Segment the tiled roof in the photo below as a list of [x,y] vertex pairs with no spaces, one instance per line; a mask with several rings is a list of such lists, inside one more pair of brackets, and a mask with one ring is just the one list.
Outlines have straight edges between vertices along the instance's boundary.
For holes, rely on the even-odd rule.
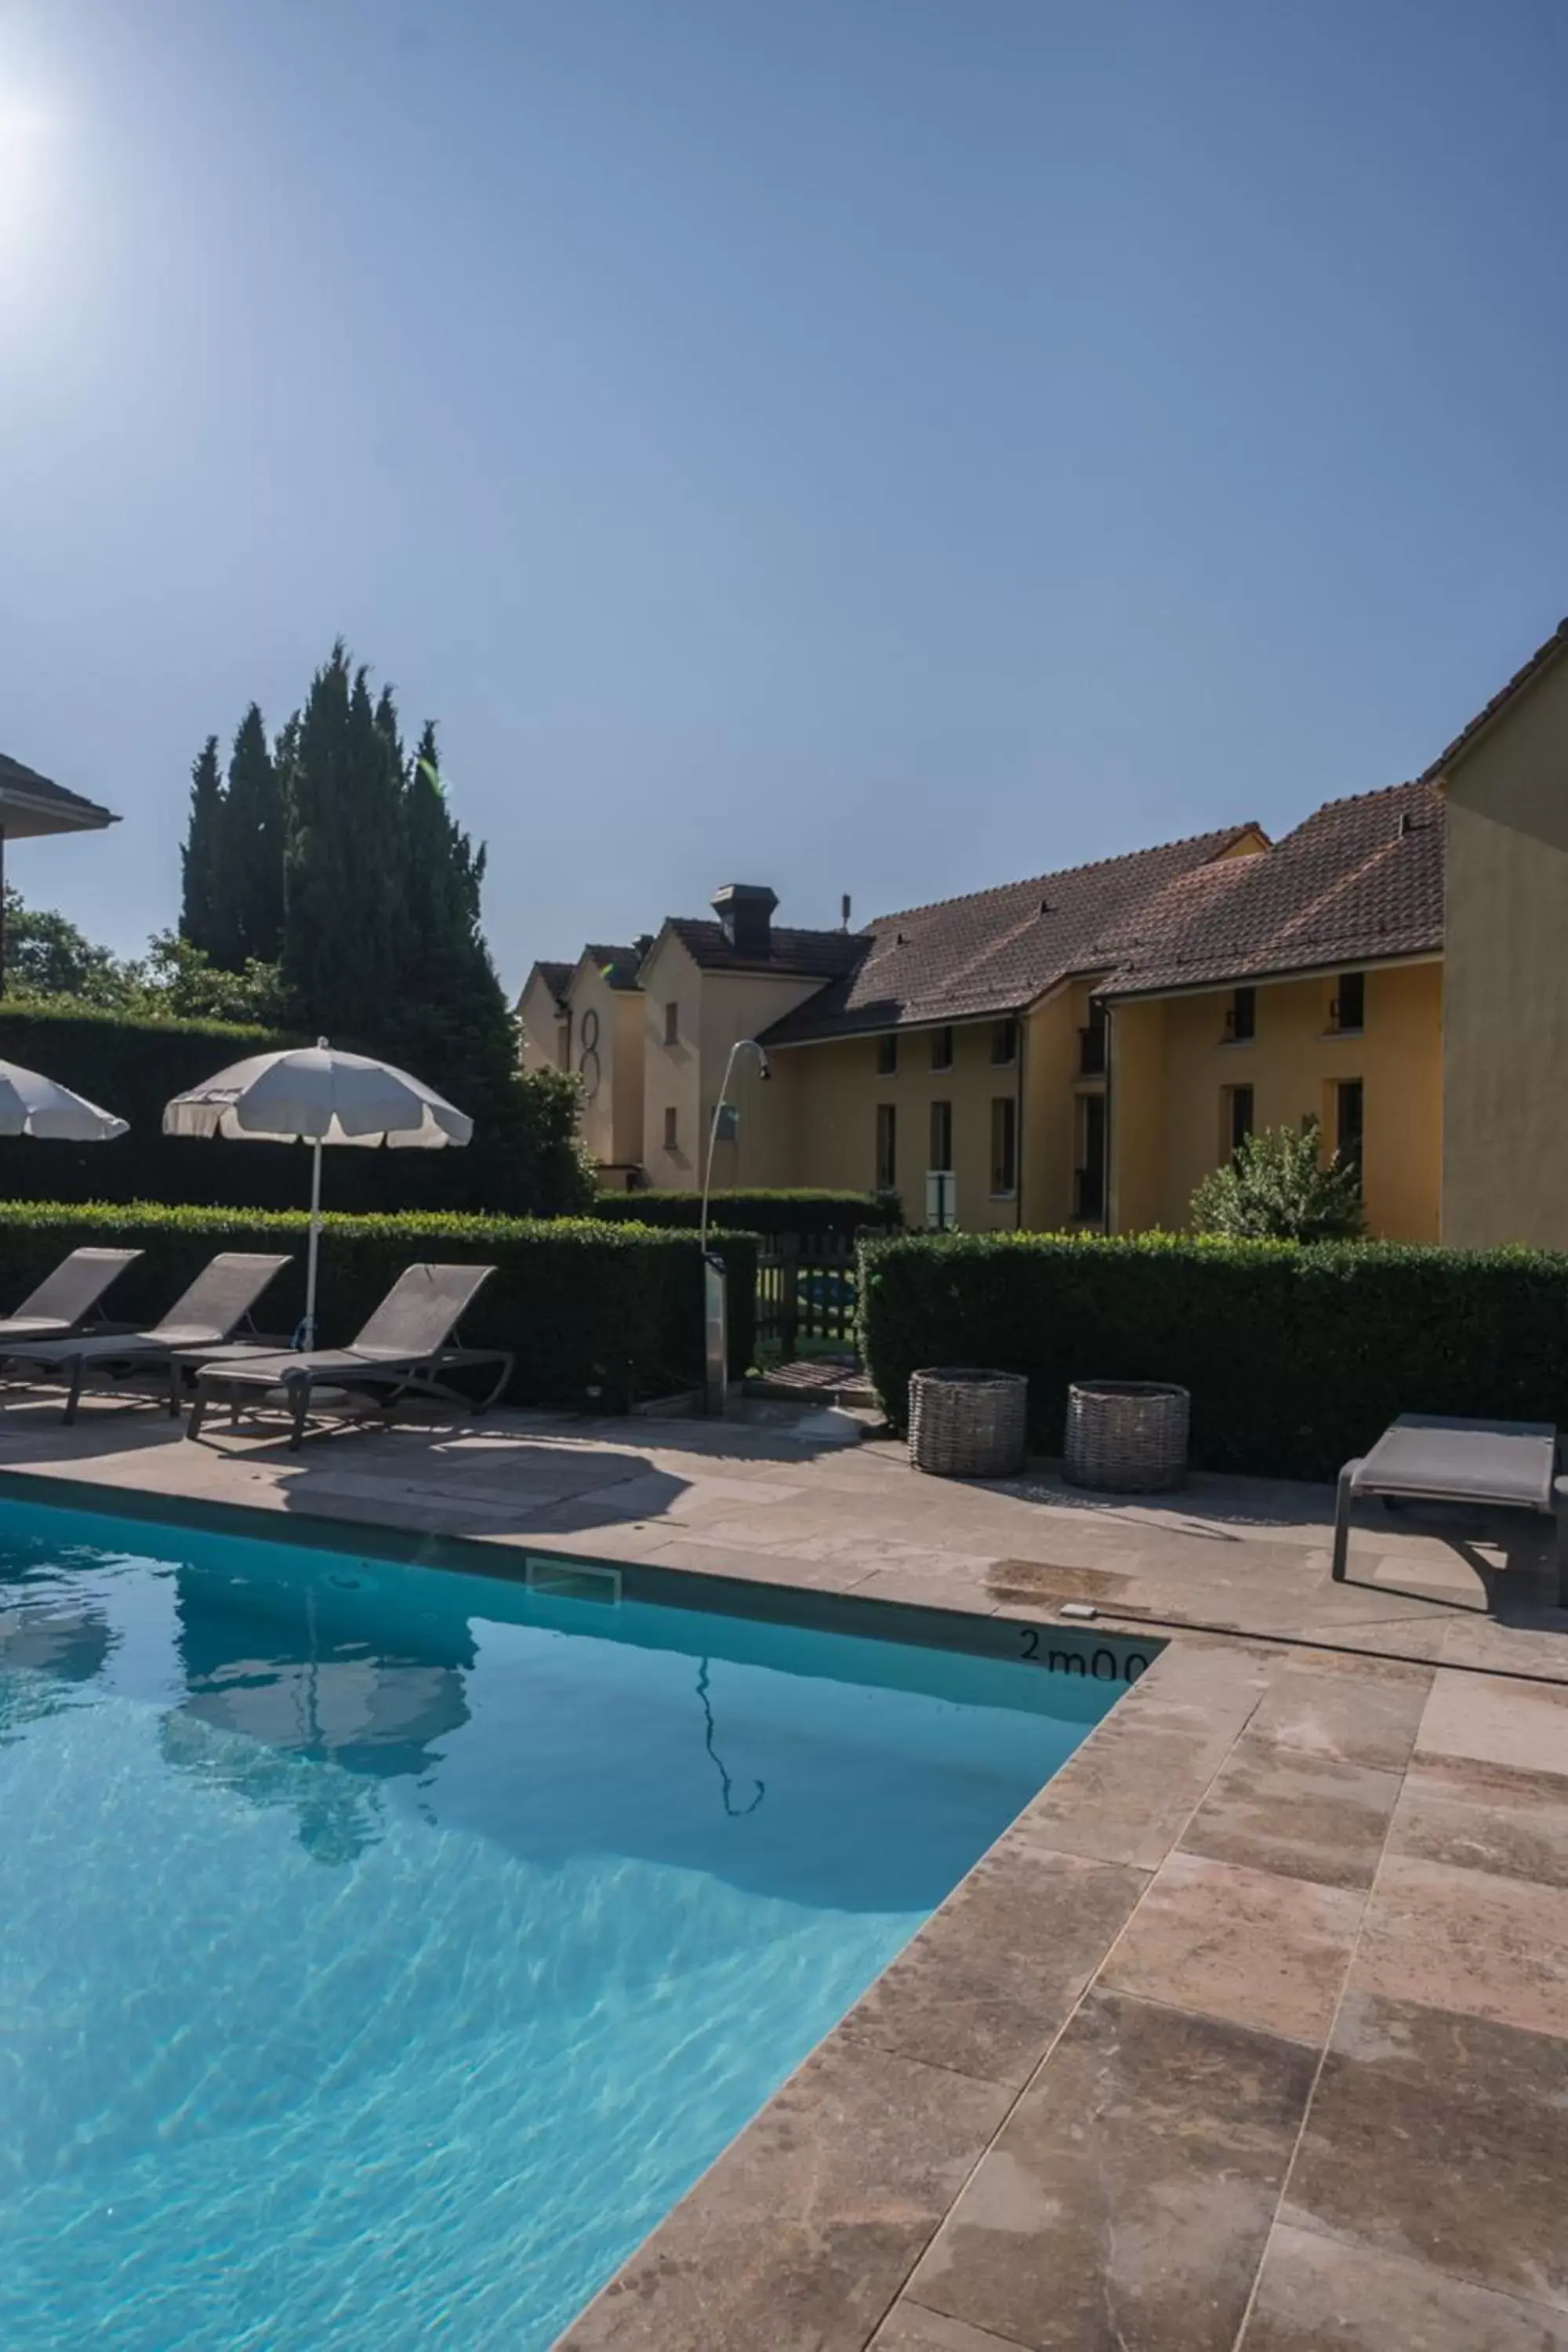
[[0,808],[9,803],[37,814],[43,821],[37,830],[77,829],[105,826],[118,820],[110,811],[65,787],[59,786],[15,759],[0,752]]
[[865,935],[836,930],[800,929],[772,926],[769,955],[763,959],[736,952],[718,920],[670,918],[665,929],[678,937],[700,967],[705,970],[760,972],[832,979],[850,969],[866,950]]
[[540,960],[535,962],[532,970],[543,978],[558,1005],[563,1006],[568,988],[575,967],[568,961]]
[[1551,637],[1544,641],[1513,676],[1468,723],[1424,772],[1419,782],[1426,783],[1436,780],[1502,709],[1557,654],[1568,648],[1568,618],[1562,620]]
[[1124,935],[1136,917],[1178,877],[1202,869],[1255,827],[1234,825],[1189,839],[879,918],[858,935],[826,934],[858,950],[841,978],[764,1032],[763,1043],[781,1045],[1016,1011],[1070,972],[1110,970],[1117,959],[1103,942]]
[[1265,854],[1220,862],[1175,879],[1122,933],[1103,942],[1117,969],[1102,992],[1112,998],[1440,950],[1443,938],[1445,820],[1441,794],[1434,783],[1419,781],[1327,803]]
[[590,943],[584,948],[584,958],[595,964],[613,990],[635,990],[638,984],[638,974],[644,953],[637,945]]

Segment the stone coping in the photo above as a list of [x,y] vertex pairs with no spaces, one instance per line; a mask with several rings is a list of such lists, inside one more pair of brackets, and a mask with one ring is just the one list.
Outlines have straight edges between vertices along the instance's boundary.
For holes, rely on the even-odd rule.
[[[1149,1666],[874,1984],[559,2339],[574,2352],[1306,2352],[1331,2344],[1356,2352],[1568,2352],[1568,2236],[1560,2221],[1568,2162],[1568,1689],[1508,1669],[1536,1658],[1531,1638],[1466,1666],[1310,1645],[1306,1627],[1272,1638],[1174,1628],[1157,1653],[1148,1622],[1120,1629],[1151,1651]],[[414,1528],[390,1488],[296,1516],[204,1492],[203,1448],[179,1446],[143,1484],[130,1455],[61,1482],[61,1458],[5,1475],[4,1491],[156,1518],[172,1502],[232,1531],[486,1570],[515,1574],[520,1548],[614,1560],[637,1593],[775,1615],[972,1648],[1037,1639],[1129,1655],[1129,1640],[1052,1622],[1062,1596],[976,1607],[962,1575],[906,1580],[779,1559],[726,1561],[723,1545],[662,1544],[649,1559],[624,1527],[449,1539],[429,1517]]]

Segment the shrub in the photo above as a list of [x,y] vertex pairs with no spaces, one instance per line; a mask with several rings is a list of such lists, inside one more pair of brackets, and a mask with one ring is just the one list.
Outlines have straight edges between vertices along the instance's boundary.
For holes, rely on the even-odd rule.
[[1212,1469],[1317,1479],[1331,1478],[1402,1411],[1568,1422],[1568,1257],[1522,1250],[1473,1254],[1386,1243],[1298,1244],[1152,1235],[1115,1238],[1011,1234],[910,1236],[862,1245],[861,1341],[871,1376],[895,1426],[905,1425],[909,1373],[926,1364],[973,1362],[1028,1375],[1031,1443],[1053,1454],[1061,1449],[1068,1382],[1088,1377],[1173,1380],[1193,1392],[1192,1459]]
[[1235,1239],[1277,1239],[1310,1242],[1358,1236],[1364,1227],[1358,1173],[1337,1154],[1324,1163],[1318,1121],[1310,1120],[1300,1129],[1284,1126],[1253,1134],[1238,1145],[1229,1163],[1208,1172],[1192,1194],[1191,1219],[1195,1232]]
[[[714,1190],[710,1201],[710,1228],[742,1229],[765,1235],[779,1234],[853,1235],[868,1228],[889,1232],[902,1226],[902,1213],[897,1194],[888,1192],[869,1193],[806,1188]],[[626,1219],[656,1226],[698,1228],[700,1221],[700,1192],[670,1190],[598,1194],[593,1214],[612,1221]]]
[[[705,1362],[701,1259],[692,1236],[581,1220],[500,1220],[458,1214],[328,1215],[324,1221],[320,1284],[320,1338],[324,1346],[349,1341],[405,1265],[419,1259],[494,1263],[498,1269],[463,1325],[465,1338],[516,1351],[512,1402],[619,1411],[641,1398],[700,1385]],[[0,1309],[9,1309],[73,1246],[139,1246],[145,1254],[118,1282],[107,1303],[118,1320],[153,1321],[218,1249],[293,1250],[294,1260],[265,1296],[259,1311],[266,1328],[286,1334],[303,1313],[306,1213],[126,1203],[0,1202]],[[728,1275],[731,1370],[739,1377],[754,1349],[755,1242],[752,1236],[727,1234],[721,1244]]]
[[[57,1202],[156,1200],[270,1209],[290,1208],[308,1198],[309,1172],[301,1150],[287,1145],[165,1139],[161,1123],[166,1101],[230,1063],[301,1042],[301,1038],[252,1026],[201,1020],[132,1019],[110,1012],[35,1003],[0,1010],[0,1056],[41,1071],[129,1120],[131,1134],[108,1146],[23,1140],[0,1144],[0,1196],[46,1196]],[[334,1206],[351,1212],[449,1212],[551,1215],[584,1211],[593,1201],[575,1133],[579,1095],[575,1079],[546,1070],[518,1080],[516,1114],[503,1122],[476,1118],[476,1139],[465,1149],[437,1151],[331,1150],[327,1156],[323,1194]],[[416,1071],[440,1088],[441,1071]]]

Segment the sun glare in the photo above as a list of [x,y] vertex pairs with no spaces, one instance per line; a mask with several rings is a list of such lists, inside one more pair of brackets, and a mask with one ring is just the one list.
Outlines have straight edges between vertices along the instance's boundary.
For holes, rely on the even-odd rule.
[[53,124],[42,107],[0,94],[0,255],[15,258],[26,244],[29,228],[36,222],[47,187]]

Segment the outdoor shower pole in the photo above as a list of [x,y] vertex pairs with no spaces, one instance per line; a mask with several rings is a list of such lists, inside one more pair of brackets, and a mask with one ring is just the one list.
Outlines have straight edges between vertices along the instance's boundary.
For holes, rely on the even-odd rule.
[[303,1348],[310,1350],[315,1343],[317,1274],[319,1250],[322,1161],[322,1139],[318,1136],[313,1142],[311,1191],[307,1261],[307,1298],[301,1336]]
[[726,1409],[728,1376],[726,1271],[721,1261],[708,1251],[709,1212],[713,1157],[721,1116],[728,1107],[726,1099],[730,1079],[737,1055],[744,1050],[756,1054],[763,1079],[770,1075],[766,1054],[755,1039],[742,1038],[731,1044],[719,1095],[709,1123],[700,1221],[700,1249],[703,1269],[705,1323],[704,1411],[710,1415],[722,1416]]

